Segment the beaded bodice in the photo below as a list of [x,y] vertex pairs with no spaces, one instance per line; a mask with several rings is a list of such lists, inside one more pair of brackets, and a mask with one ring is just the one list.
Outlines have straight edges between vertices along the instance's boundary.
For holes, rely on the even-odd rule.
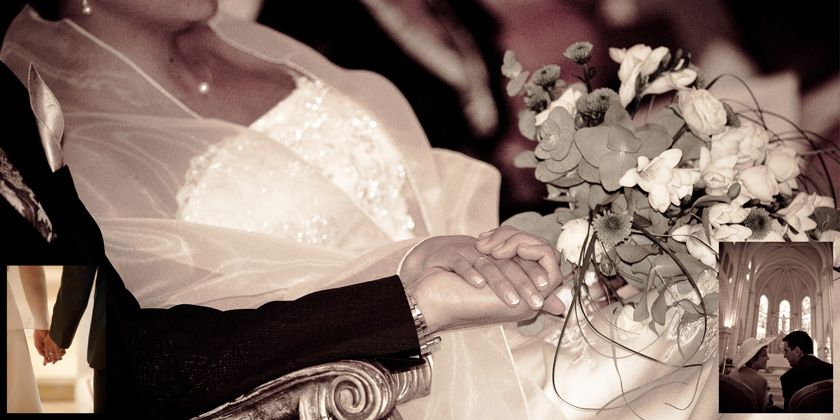
[[[311,177],[320,177],[332,184],[348,197],[393,241],[415,237],[415,220],[409,209],[412,200],[403,158],[386,133],[368,113],[346,97],[317,80],[298,77],[296,90],[250,126],[251,130],[264,134],[274,142],[266,142],[264,136],[239,135],[212,146],[205,154],[193,159],[186,185],[178,192],[179,217],[185,220],[287,237],[302,242],[340,248],[334,237],[342,228],[342,217],[324,195],[310,189],[319,188],[306,180]],[[290,150],[295,156],[288,158]]]

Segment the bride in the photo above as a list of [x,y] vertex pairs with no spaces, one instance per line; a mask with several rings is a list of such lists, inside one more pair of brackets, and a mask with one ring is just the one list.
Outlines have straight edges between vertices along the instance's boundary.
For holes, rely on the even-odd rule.
[[[400,273],[403,258],[426,237],[441,235],[475,235],[497,227],[499,175],[494,168],[450,151],[431,149],[409,105],[392,84],[372,73],[341,70],[305,46],[270,29],[217,15],[215,0],[133,2],[125,0],[60,1],[58,13],[25,7],[8,31],[0,57],[21,79],[32,62],[58,98],[65,115],[64,160],[74,171],[78,193],[102,229],[109,258],[143,307],[168,307],[185,303],[224,309],[253,308],[271,300],[291,300],[315,291]],[[483,418],[490,419],[563,418],[544,386],[552,362],[542,357],[546,341],[519,336],[515,328],[495,326],[445,333],[441,349],[434,354],[435,375],[430,396],[399,406],[405,418]],[[514,290],[528,302],[528,289]]]

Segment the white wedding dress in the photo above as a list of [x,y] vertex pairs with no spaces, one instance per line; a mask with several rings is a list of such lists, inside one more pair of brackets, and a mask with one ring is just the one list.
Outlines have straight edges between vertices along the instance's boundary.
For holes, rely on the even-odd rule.
[[[374,73],[341,70],[298,42],[263,27],[218,16],[210,26],[225,41],[296,76],[297,89],[249,127],[197,116],[122,55],[70,21],[47,22],[27,7],[10,27],[0,57],[21,77],[32,61],[63,106],[66,123],[64,157],[74,176],[79,195],[103,230],[107,254],[143,307],[169,307],[186,302],[224,309],[257,307],[266,301],[292,299],[318,290],[394,275],[406,251],[428,235],[475,234],[497,227],[499,175],[494,168],[450,151],[431,149],[409,106],[393,85]],[[443,346],[434,356],[433,394],[398,407],[406,419],[542,419],[592,416],[597,410],[576,410],[559,400],[550,390],[553,354],[550,336],[558,326],[552,324],[539,337],[523,337],[514,326],[476,328],[443,334]],[[585,393],[615,394],[612,357],[590,357],[588,364],[565,364],[576,371],[563,374],[560,381]],[[698,398],[680,399],[687,409],[668,411],[668,418],[690,418]],[[703,388],[709,365],[692,372],[700,381],[691,383]],[[656,352],[670,348],[675,341],[669,336]],[[640,398],[660,407],[659,396]],[[611,416],[627,414],[608,409],[600,414]],[[650,368],[625,359],[629,367]],[[656,378],[638,375],[634,382]]]
[[7,267],[7,413],[42,413],[42,407],[33,369],[26,332],[33,328],[48,330],[49,324],[47,299],[45,287],[21,281],[18,267]]

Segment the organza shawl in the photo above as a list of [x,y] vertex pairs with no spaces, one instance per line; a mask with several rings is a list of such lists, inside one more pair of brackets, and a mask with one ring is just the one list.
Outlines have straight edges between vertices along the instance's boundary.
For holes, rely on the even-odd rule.
[[[72,171],[79,195],[102,229],[107,254],[142,307],[168,307],[185,303],[225,309],[256,307],[268,301],[293,299],[315,291],[393,275],[407,250],[422,238],[396,243],[372,243],[368,252],[359,255],[265,235],[177,220],[176,194],[184,183],[190,160],[230,136],[262,136],[243,126],[200,116],[188,109],[124,56],[68,20],[45,21],[27,6],[10,26],[0,57],[23,81],[31,61],[57,97],[65,114],[64,159]],[[278,66],[278,71],[291,70],[323,82],[359,103],[385,127],[404,158],[410,182],[424,226],[431,235],[479,233],[497,226],[499,175],[495,168],[453,152],[431,149],[408,103],[391,83],[374,73],[342,70],[306,46],[265,27],[217,15],[210,24],[219,37],[239,49]],[[456,418],[519,419],[528,417],[519,382],[500,326],[445,333],[442,349],[435,354],[432,395],[399,407],[405,418]],[[374,231],[379,228],[350,213],[347,217],[358,222],[354,229]],[[300,188],[316,188],[324,182],[315,178]],[[354,208],[351,203],[336,203],[342,210]]]

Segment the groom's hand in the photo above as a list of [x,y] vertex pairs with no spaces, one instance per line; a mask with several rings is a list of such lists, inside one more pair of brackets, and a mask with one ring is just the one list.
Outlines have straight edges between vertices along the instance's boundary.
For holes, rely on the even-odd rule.
[[[526,305],[509,306],[500,300],[490,288],[475,288],[467,283],[455,273],[438,268],[432,268],[424,271],[412,289],[418,305],[423,313],[429,328],[432,332],[529,319],[536,315],[537,311]],[[543,309],[551,313],[560,314],[564,312],[565,306],[551,291],[559,285],[559,280],[540,293],[545,300]]]
[[61,348],[53,341],[48,333],[43,337],[44,343],[44,348],[46,352],[45,360],[43,365],[46,365],[48,361],[54,364],[58,361],[62,360],[62,356],[66,353],[66,350]]

